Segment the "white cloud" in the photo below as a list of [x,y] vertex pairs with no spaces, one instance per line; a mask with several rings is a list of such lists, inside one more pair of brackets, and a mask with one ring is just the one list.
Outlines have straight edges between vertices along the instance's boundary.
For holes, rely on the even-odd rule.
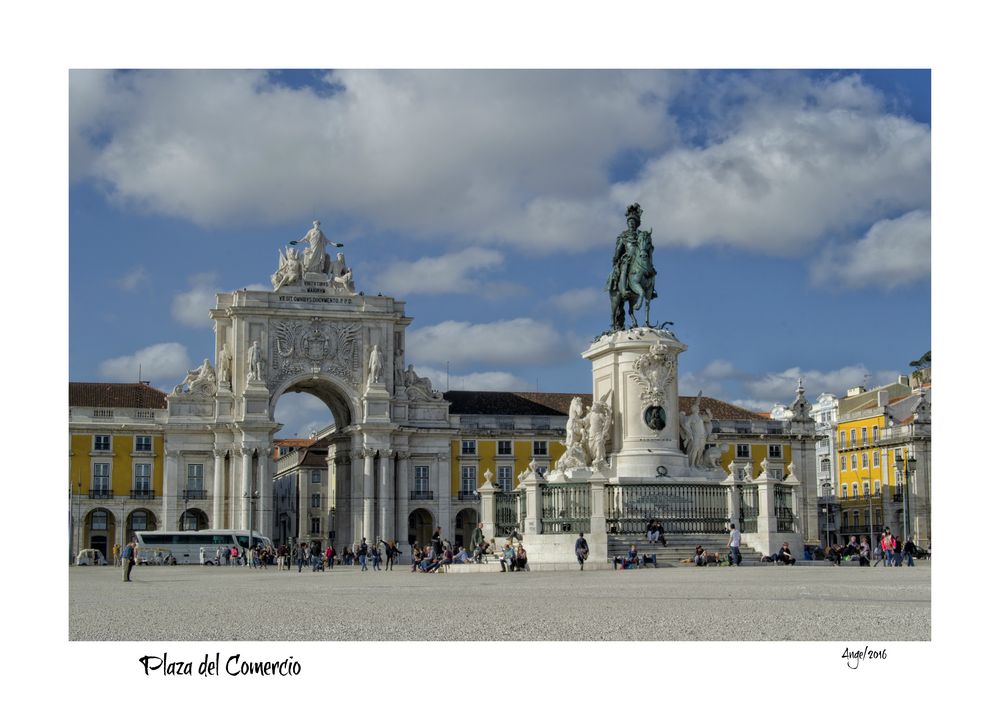
[[434,388],[441,391],[454,390],[479,391],[526,391],[528,387],[527,383],[521,378],[508,372],[498,371],[472,372],[466,373],[450,372],[423,365],[416,365],[414,369],[420,377],[428,377],[432,381]]
[[794,398],[798,381],[800,377],[806,390],[806,397],[812,400],[822,392],[829,392],[837,396],[844,396],[849,388],[867,384],[869,388],[896,381],[897,374],[890,371],[880,371],[873,373],[864,365],[856,364],[830,371],[804,370],[798,367],[790,368],[780,372],[748,377],[745,386],[753,398],[763,401],[771,401],[767,408],[776,403],[790,403]]
[[461,251],[434,257],[426,257],[411,262],[391,261],[377,278],[378,287],[382,292],[403,295],[421,294],[472,293],[485,289],[480,274],[499,268],[504,263],[504,257],[499,251],[478,247],[470,247]]
[[728,78],[715,88],[719,101],[738,106],[740,110],[713,108],[706,142],[670,150],[648,163],[639,177],[612,190],[616,205],[636,200],[643,205],[656,242],[686,245],[727,244],[770,253],[799,253],[829,232],[854,228],[895,212],[930,207],[930,127],[882,111],[877,94],[854,77],[818,82],[796,75],[778,74]]
[[[598,288],[581,288],[568,290],[553,297],[549,300],[549,304],[555,309],[561,313],[571,317],[590,316],[603,304],[608,304],[608,293]],[[610,312],[610,304],[607,308]]]
[[282,438],[307,438],[315,431],[321,431],[333,422],[333,416],[328,407],[319,399],[311,394],[290,392],[282,395],[277,402],[274,415],[275,421],[283,423],[283,427],[277,437]]
[[149,276],[143,266],[136,266],[115,282],[120,289],[127,291],[133,291],[142,283],[148,282]]
[[856,243],[829,249],[813,264],[811,274],[814,282],[850,288],[878,287],[890,289],[929,277],[931,272],[931,216],[926,210],[914,210],[898,218],[881,220],[872,225],[864,237]]
[[211,327],[213,322],[209,315],[209,310],[215,306],[217,293],[221,290],[215,284],[216,276],[213,272],[192,275],[188,280],[192,288],[188,291],[175,294],[171,307],[171,314],[175,320],[185,325],[193,327]]
[[184,345],[174,342],[151,345],[132,354],[102,361],[99,366],[99,373],[102,378],[117,382],[135,382],[139,380],[140,366],[142,380],[175,382],[181,380],[189,367],[189,358]]
[[441,365],[449,361],[454,364],[476,363],[509,365],[518,364],[540,364],[554,362],[576,353],[574,338],[558,331],[549,324],[528,318],[518,318],[510,320],[476,324],[467,322],[447,321],[410,331],[407,336],[407,355],[410,360]]

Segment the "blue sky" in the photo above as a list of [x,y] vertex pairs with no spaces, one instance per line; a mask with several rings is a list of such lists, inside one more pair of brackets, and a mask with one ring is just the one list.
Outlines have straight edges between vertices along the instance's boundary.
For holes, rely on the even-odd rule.
[[[292,71],[75,71],[70,72],[69,378],[78,381],[136,381],[140,361],[144,378],[167,390],[211,352],[213,335],[207,312],[217,291],[268,286],[280,246],[302,235],[317,218],[330,238],[341,241],[359,289],[405,299],[410,317],[406,359],[443,389],[448,369],[451,388],[589,391],[591,373],[579,354],[610,321],[604,283],[626,204],[637,201],[644,207],[643,227],[653,230],[659,299],[653,303],[653,320],[668,320],[689,349],[681,360],[681,394],[707,393],[758,410],[793,399],[796,378],[803,377],[809,396],[890,380],[930,347],[930,71]],[[306,395],[288,395],[278,407],[284,435],[306,434],[329,416]]]

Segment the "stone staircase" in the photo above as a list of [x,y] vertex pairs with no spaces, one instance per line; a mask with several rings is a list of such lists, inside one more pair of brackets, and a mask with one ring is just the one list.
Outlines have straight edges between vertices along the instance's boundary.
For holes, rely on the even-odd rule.
[[[638,535],[608,535],[608,556],[609,561],[618,556],[624,557],[632,543],[636,544],[639,554],[656,554],[657,567],[679,567],[686,566],[680,560],[692,558],[696,546],[700,544],[707,552],[720,554],[724,560],[728,552],[729,535],[668,535],[666,548],[660,543],[648,543],[644,534]],[[760,564],[761,553],[743,543],[740,548],[743,557],[742,566],[752,566]]]

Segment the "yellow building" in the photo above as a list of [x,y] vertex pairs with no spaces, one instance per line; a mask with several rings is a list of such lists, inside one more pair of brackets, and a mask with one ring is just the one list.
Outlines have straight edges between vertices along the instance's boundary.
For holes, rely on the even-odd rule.
[[145,383],[123,384],[89,383],[69,383],[69,495],[71,512],[70,557],[73,562],[79,549],[98,548],[110,562],[113,545],[129,541],[134,530],[150,530],[177,526],[175,521],[164,523],[162,519],[163,440],[162,425],[166,410],[165,394]]
[[866,392],[853,391],[840,401],[840,412],[834,431],[837,449],[835,493],[841,506],[840,535],[843,543],[853,536],[879,538],[880,531],[887,525],[896,536],[912,534],[918,545],[927,546],[930,542],[930,452],[929,387],[911,392],[908,382],[901,382]]

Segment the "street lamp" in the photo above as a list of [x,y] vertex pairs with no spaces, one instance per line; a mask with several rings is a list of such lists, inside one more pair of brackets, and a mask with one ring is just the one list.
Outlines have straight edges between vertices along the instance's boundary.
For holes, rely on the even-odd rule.
[[916,465],[916,460],[911,451],[905,460],[900,453],[896,455],[897,486],[902,475],[904,487],[903,503],[904,505],[904,541],[910,539],[910,523],[909,496],[910,478]]
[[822,484],[824,503],[823,510],[824,514],[827,540],[827,547],[831,546],[830,539],[832,523],[831,525],[830,515],[831,507],[830,498],[832,486],[828,481]]
[[255,490],[245,496],[249,499],[248,539],[247,550],[246,567],[249,569],[252,555],[253,540],[252,536],[253,520],[253,515],[254,501],[259,492]]

